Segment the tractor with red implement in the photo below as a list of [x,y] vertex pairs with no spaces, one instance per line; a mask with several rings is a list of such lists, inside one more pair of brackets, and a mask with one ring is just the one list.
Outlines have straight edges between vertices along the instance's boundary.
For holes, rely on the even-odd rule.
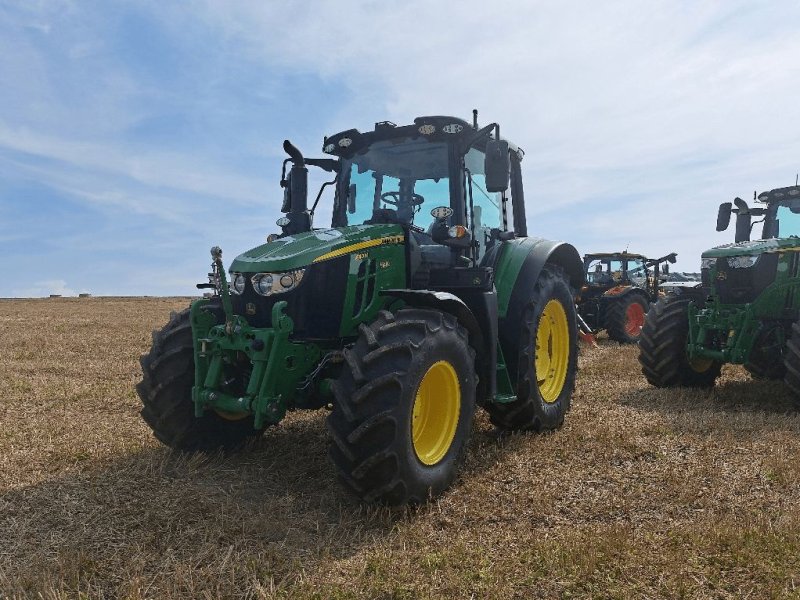
[[614,253],[584,254],[584,266],[587,280],[578,297],[578,309],[585,340],[601,330],[606,330],[610,339],[623,343],[638,343],[645,317],[651,303],[657,301],[661,292],[659,288],[661,280],[669,271],[668,263],[675,263],[677,254],[673,252],[656,260],[625,251]]

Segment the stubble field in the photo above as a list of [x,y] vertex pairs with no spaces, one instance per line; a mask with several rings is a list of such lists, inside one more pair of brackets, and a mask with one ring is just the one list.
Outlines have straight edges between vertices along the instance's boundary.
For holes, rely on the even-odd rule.
[[727,367],[713,392],[650,389],[638,371],[635,349],[603,340],[599,349],[582,349],[577,390],[564,428],[549,435],[517,435],[498,440],[484,414],[477,416],[466,464],[456,485],[439,500],[416,510],[359,507],[340,489],[326,459],[325,413],[295,413],[244,452],[233,456],[175,456],[158,444],[140,418],[134,387],[140,376],[138,358],[150,345],[150,331],[165,324],[170,312],[187,306],[187,299],[88,299],[0,301],[0,597],[245,598],[293,598],[800,597],[800,424],[800,420],[781,384],[753,382],[741,368]]

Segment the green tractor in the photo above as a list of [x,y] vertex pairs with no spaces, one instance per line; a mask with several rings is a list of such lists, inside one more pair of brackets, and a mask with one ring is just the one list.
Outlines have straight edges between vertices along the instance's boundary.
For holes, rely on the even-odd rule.
[[668,263],[675,263],[677,254],[673,253],[657,259],[650,259],[642,255],[625,251],[613,253],[596,253],[584,255],[584,264],[586,272],[586,284],[582,287],[578,300],[579,315],[592,335],[603,329],[607,331],[610,339],[622,343],[638,343],[645,316],[651,304],[660,297],[660,284],[663,276],[669,272]]
[[[184,452],[236,448],[282,420],[288,410],[328,408],[329,454],[344,486],[363,501],[390,504],[421,503],[449,487],[463,458],[477,404],[501,430],[550,430],[562,425],[574,387],[578,349],[574,293],[583,283],[582,263],[574,246],[527,236],[520,149],[500,138],[497,124],[479,128],[475,114],[472,124],[454,117],[421,117],[405,127],[382,121],[367,133],[352,129],[324,138],[325,158],[306,158],[287,140],[282,182],[284,193],[280,233],[268,236],[268,242],[237,256],[226,273],[220,248],[213,247],[210,281],[197,286],[211,290],[154,334],[152,349],[142,359],[143,381],[136,387],[143,403],[142,416],[162,443]],[[314,212],[327,185],[333,188],[332,227],[314,228]],[[308,166],[332,174],[308,207]]]
[[[800,398],[800,325],[798,321],[800,300],[800,186],[770,190],[754,197],[761,205],[752,207],[740,198],[720,205],[717,222],[717,232],[727,230],[732,213],[736,215],[735,242],[704,251],[701,260],[702,287],[679,290],[661,299],[647,315],[640,340],[640,361],[644,375],[651,384],[658,387],[684,386],[712,387],[724,363],[742,364],[755,379],[783,379],[789,388]],[[762,239],[750,241],[753,217],[761,217]]]

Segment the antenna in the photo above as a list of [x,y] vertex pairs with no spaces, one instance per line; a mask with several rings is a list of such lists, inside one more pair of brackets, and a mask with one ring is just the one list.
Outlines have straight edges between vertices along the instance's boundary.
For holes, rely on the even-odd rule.
[[478,111],[477,109],[473,109],[472,114],[473,112],[473,127],[476,131],[478,128]]
[[799,173],[797,174],[796,175],[796,181],[795,186],[799,185],[798,184],[798,178],[800,178],[800,173]]

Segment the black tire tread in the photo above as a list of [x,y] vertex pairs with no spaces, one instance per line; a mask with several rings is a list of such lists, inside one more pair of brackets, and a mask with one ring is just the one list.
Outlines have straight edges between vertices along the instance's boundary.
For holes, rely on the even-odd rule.
[[694,298],[674,295],[668,295],[655,303],[647,313],[639,342],[639,360],[642,372],[651,385],[662,388],[683,386],[688,387],[712,387],[721,370],[721,364],[715,360],[704,373],[699,373],[690,367],[686,353],[686,346],[689,326],[688,319],[688,305]]
[[236,421],[225,420],[209,410],[200,418],[194,417],[194,405],[191,398],[191,390],[194,380],[194,362],[192,333],[188,309],[172,313],[169,321],[162,329],[153,332],[151,350],[140,358],[143,377],[135,388],[142,402],[141,416],[153,431],[155,437],[164,444],[176,450],[190,452],[198,451],[231,450],[239,447],[248,440],[261,434],[263,430],[255,430],[252,416]]
[[638,302],[643,306],[645,314],[649,308],[649,302],[647,298],[643,293],[637,292],[630,292],[623,297],[615,299],[609,301],[607,306],[605,320],[605,325],[609,338],[620,343],[631,344],[637,343],[640,336],[634,337],[629,335],[626,330],[627,316],[626,312],[629,305],[633,302]]
[[568,313],[571,328],[570,337],[570,360],[562,397],[559,401],[560,412],[554,419],[542,411],[542,402],[538,393],[538,383],[530,378],[531,370],[526,366],[535,362],[533,341],[537,325],[536,318],[538,306],[547,302],[550,297],[543,297],[545,290],[554,288],[558,279],[565,285],[571,299],[575,296],[562,269],[556,265],[547,264],[542,270],[529,303],[524,307],[520,334],[517,373],[522,373],[517,382],[517,400],[509,403],[488,403],[485,408],[489,414],[491,422],[500,429],[511,431],[528,431],[539,432],[560,427],[569,409],[577,371],[577,321],[574,302],[570,300],[564,308]]
[[[326,420],[330,436],[329,455],[345,488],[365,502],[376,502],[393,505],[424,503],[429,495],[435,495],[447,488],[453,478],[440,482],[436,489],[421,489],[419,484],[404,474],[403,458],[394,447],[400,426],[393,412],[398,403],[409,397],[407,373],[411,370],[417,354],[416,350],[431,336],[438,336],[444,343],[466,347],[473,368],[468,380],[473,390],[475,386],[474,365],[475,352],[469,345],[467,332],[451,314],[426,309],[407,308],[398,310],[396,314],[382,310],[371,324],[359,326],[360,335],[353,347],[346,349],[342,373],[332,386],[335,401],[333,410]],[[463,439],[463,446],[455,462],[461,463],[466,443]],[[474,411],[474,391],[472,405]]]
[[791,336],[786,345],[784,360],[786,371],[783,379],[785,384],[795,397],[795,402],[798,408],[800,408],[800,323],[794,322],[791,328]]

